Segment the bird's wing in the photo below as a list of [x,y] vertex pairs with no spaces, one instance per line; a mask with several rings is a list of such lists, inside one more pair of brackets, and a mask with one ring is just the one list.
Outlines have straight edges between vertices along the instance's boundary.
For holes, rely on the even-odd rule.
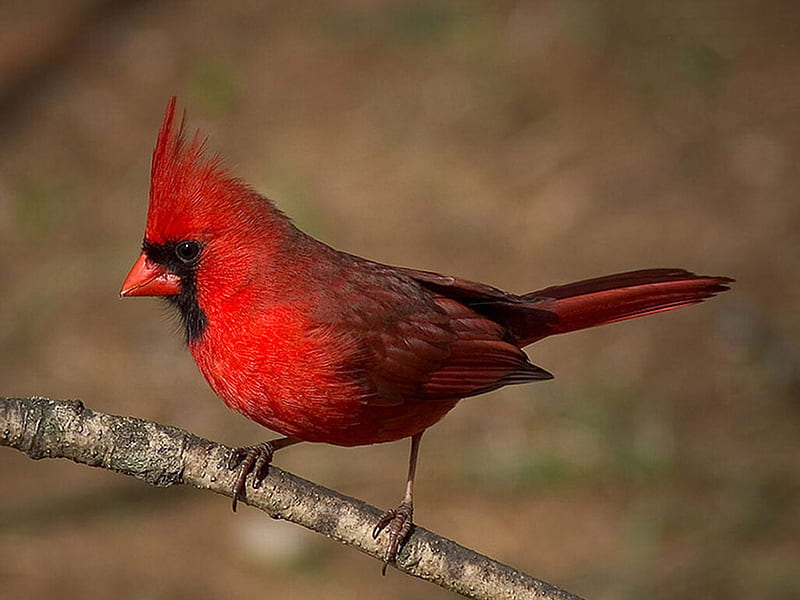
[[371,402],[393,404],[430,400],[452,400],[481,394],[507,385],[551,378],[550,374],[530,363],[527,356],[513,341],[504,327],[480,314],[457,299],[433,292],[404,274],[387,268],[376,279],[380,285],[363,285],[372,273],[362,273],[359,295],[342,314],[348,330],[357,331],[362,344],[366,375],[374,384],[377,396]]
[[448,357],[440,366],[429,374],[429,378],[423,386],[426,398],[437,399],[461,398],[481,394],[508,385],[553,378],[550,373],[530,363],[526,354],[510,339],[507,331],[503,326],[481,315],[468,306],[446,296],[434,296],[434,303],[447,315],[456,339],[450,344]]
[[396,271],[418,282],[428,288],[448,297],[458,299],[467,303],[479,301],[512,302],[520,302],[520,297],[490,285],[453,276],[440,274],[435,272],[401,267],[393,267]]
[[422,287],[436,295],[456,300],[484,318],[503,327],[509,339],[521,348],[530,343],[528,335],[529,331],[549,330],[558,322],[558,316],[552,312],[547,302],[552,299],[544,295],[531,295],[521,296],[507,292],[486,284],[452,276],[444,275],[429,271],[401,268],[400,272],[418,282]]

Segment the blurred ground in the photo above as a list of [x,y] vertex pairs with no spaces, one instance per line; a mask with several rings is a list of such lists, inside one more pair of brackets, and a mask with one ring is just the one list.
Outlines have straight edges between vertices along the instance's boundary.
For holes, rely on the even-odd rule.
[[[165,103],[175,93],[236,172],[279,203],[302,227],[335,246],[385,262],[449,272],[519,291],[638,267],[675,266],[738,278],[735,291],[699,307],[546,341],[528,350],[536,363],[556,373],[556,381],[510,389],[466,401],[427,435],[422,448],[416,512],[418,523],[588,598],[800,598],[800,312],[800,185],[796,168],[800,135],[800,9],[795,2],[728,1],[351,2],[70,2],[5,0],[0,12],[0,394],[80,398],[94,409],[168,422],[233,445],[261,441],[266,432],[226,410],[207,388],[157,301],[119,301],[119,284],[138,253],[146,206],[150,154]],[[35,463],[7,449],[0,452],[0,580],[6,598],[195,599],[232,597],[357,598],[449,597],[436,587],[390,572],[384,580],[375,561],[247,509],[233,516],[225,499],[189,490],[153,490],[119,476],[52,460]],[[278,455],[279,466],[381,506],[395,505],[403,488],[407,443],[363,448],[297,447]]]

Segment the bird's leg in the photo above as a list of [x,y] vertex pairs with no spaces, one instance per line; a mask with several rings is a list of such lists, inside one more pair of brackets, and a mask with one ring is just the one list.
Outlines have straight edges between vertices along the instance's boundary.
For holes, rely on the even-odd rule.
[[258,489],[266,476],[275,451],[303,441],[294,437],[283,437],[253,446],[237,448],[233,451],[229,465],[230,470],[240,469],[233,487],[232,510],[236,511],[238,500],[244,499],[247,474],[253,473],[253,480],[252,485],[254,489]]
[[397,508],[385,511],[371,533],[375,540],[385,528],[388,535],[388,544],[384,556],[384,563],[381,574],[385,575],[388,564],[396,560],[399,550],[409,533],[413,523],[413,491],[416,466],[420,442],[423,431],[411,437],[411,448],[408,475],[405,496]]

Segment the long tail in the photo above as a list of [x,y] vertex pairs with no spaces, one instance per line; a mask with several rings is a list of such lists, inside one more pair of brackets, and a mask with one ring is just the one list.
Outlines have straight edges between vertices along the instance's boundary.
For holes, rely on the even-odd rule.
[[716,294],[727,290],[734,280],[726,277],[700,276],[681,269],[650,269],[623,273],[547,288],[526,294],[521,297],[531,311],[528,318],[516,320],[514,332],[522,347],[545,337],[669,310],[698,303]]

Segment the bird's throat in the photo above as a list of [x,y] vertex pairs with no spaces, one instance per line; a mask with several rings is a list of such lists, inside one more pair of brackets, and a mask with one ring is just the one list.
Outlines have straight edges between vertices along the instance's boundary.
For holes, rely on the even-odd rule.
[[166,296],[163,298],[171,305],[177,308],[183,327],[187,344],[199,341],[203,337],[208,325],[208,317],[198,303],[195,278],[192,276],[183,276],[181,279],[181,291],[178,295]]

